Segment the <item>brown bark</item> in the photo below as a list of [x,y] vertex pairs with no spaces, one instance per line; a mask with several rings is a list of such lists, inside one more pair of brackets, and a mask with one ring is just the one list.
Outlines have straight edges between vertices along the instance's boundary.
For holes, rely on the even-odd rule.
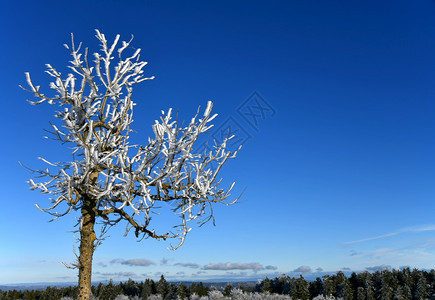
[[94,254],[96,236],[94,231],[95,219],[95,205],[92,200],[88,199],[84,201],[84,204],[81,210],[82,216],[82,227],[80,231],[80,243],[79,270],[79,300],[89,300],[91,293],[91,282],[92,268],[93,252]]

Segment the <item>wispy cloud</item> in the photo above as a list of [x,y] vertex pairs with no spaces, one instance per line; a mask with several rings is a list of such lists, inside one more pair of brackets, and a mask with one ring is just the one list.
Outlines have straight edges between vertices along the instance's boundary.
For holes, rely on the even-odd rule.
[[258,263],[234,263],[229,262],[225,263],[215,263],[217,264],[212,263],[208,264],[203,267],[203,269],[208,270],[254,270],[256,271],[264,269],[262,265]]
[[404,247],[402,248],[383,248],[375,249],[366,253],[362,257],[366,258],[371,261],[377,260],[378,261],[390,261],[390,263],[393,261],[405,263],[414,262],[421,262],[425,260],[435,260],[435,254],[433,251],[429,251],[423,248],[423,249],[416,248],[410,247]]
[[145,259],[130,259],[126,260],[122,259],[113,259],[113,260],[109,262],[112,264],[118,263],[123,265],[134,266],[147,266],[154,265],[155,263],[149,260]]
[[173,265],[178,266],[179,266],[191,268],[199,268],[199,265],[195,263],[176,263]]
[[136,277],[137,275],[136,273],[132,272],[95,272],[96,275],[98,275],[106,277]]
[[404,233],[416,233],[430,231],[435,231],[435,225],[426,225],[422,226],[410,227],[403,228],[399,230],[394,232],[381,235],[362,239],[346,242],[343,243],[343,245],[348,245],[360,243],[375,240],[386,238],[398,235]]
[[103,263],[104,262],[100,262],[96,264],[97,266],[104,267],[104,268],[107,267],[107,264]]
[[178,276],[185,275],[185,272],[178,272],[174,275],[180,275]]
[[206,271],[200,271],[202,270],[198,271],[192,275],[208,274],[207,273]]
[[356,256],[361,254],[361,252],[356,252],[355,250],[351,250],[351,254],[350,252],[349,256]]
[[[435,252],[431,249],[422,248],[411,245],[404,245],[401,247],[387,247],[377,248],[369,250],[365,250],[363,254],[357,256],[358,265],[357,269],[361,270],[369,267],[367,270],[372,271],[378,269],[383,266],[391,266],[395,268],[398,266],[409,265],[415,267],[420,267],[427,265],[427,261],[435,261]],[[355,270],[355,266],[351,268]]]
[[378,236],[362,239],[353,241],[345,242],[342,244],[347,245],[354,244],[363,242],[375,240],[389,237],[397,235],[401,233],[402,232],[393,232],[395,233],[390,233]]
[[76,279],[74,277],[70,276],[60,276],[56,277],[57,279],[64,280],[71,280]]
[[231,276],[241,276],[243,277],[248,276],[248,272],[244,271],[235,272],[231,271],[228,271],[224,273]]
[[233,280],[242,281],[256,281],[260,279],[264,279],[266,276],[270,278],[278,277],[283,274],[279,272],[271,272],[265,273],[251,272],[247,271],[226,271],[222,273],[218,274],[209,274],[211,273],[201,274],[195,273],[190,276],[190,278],[197,280],[223,281],[228,281],[229,277]]

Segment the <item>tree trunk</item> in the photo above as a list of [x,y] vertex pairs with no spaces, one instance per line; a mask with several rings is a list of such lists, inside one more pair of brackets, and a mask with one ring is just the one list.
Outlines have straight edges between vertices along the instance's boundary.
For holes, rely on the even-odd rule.
[[96,236],[94,231],[95,219],[95,214],[93,201],[88,199],[84,201],[84,204],[81,210],[82,216],[82,227],[80,231],[80,240],[79,273],[79,300],[89,300],[91,295],[91,285],[92,265],[93,255],[95,247],[94,243]]

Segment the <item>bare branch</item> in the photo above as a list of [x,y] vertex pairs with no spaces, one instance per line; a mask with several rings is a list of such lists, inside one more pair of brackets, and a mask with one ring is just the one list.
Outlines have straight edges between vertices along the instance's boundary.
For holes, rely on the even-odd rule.
[[[61,108],[55,113],[58,123],[50,123],[54,138],[72,147],[73,158],[70,162],[55,163],[39,158],[57,171],[51,174],[49,170],[31,170],[40,178],[46,178],[46,181],[37,182],[29,180],[30,187],[53,196],[52,205],[45,208],[37,207],[57,218],[83,208],[86,202],[87,213],[94,213],[101,223],[102,232],[95,245],[99,245],[108,228],[121,222],[127,223],[126,233],[133,228],[136,236],[160,239],[178,238],[180,243],[171,249],[180,247],[191,229],[189,222],[198,222],[200,226],[214,219],[212,206],[216,203],[230,205],[238,201],[227,201],[234,184],[226,189],[220,188],[219,172],[227,161],[236,157],[238,151],[230,151],[227,146],[230,136],[215,145],[213,149],[202,153],[196,153],[192,150],[200,137],[213,127],[212,122],[217,115],[212,113],[213,104],[210,100],[201,116],[200,107],[187,126],[181,126],[177,118],[173,118],[172,109],[167,110],[152,126],[154,134],[145,146],[130,144],[129,140],[133,118],[133,86],[138,83],[155,77],[146,77],[143,70],[147,63],[139,60],[141,49],[135,49],[129,54],[133,37],[127,42],[123,41],[118,48],[120,35],[109,46],[105,35],[96,30],[96,37],[100,41],[101,51],[94,54],[93,66],[88,57],[88,47],[81,53],[81,42],[77,48],[72,34],[70,46],[65,45],[72,57],[69,67],[72,73],[65,76],[48,63],[46,72],[52,79],[50,85],[53,95],[49,97],[40,92],[40,87],[34,84],[29,73],[25,73],[29,90],[39,100],[30,102],[36,105],[46,102]],[[173,227],[178,231],[157,234],[152,222],[151,214],[169,211],[161,207],[160,203],[169,203],[170,212],[179,217],[179,223]],[[83,214],[78,224],[83,225]]]

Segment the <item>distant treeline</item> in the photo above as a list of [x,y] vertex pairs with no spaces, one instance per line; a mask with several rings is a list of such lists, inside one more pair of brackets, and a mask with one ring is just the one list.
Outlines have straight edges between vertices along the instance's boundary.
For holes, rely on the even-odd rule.
[[[188,285],[181,283],[168,283],[162,274],[159,281],[155,282],[149,278],[143,282],[137,282],[130,280],[116,284],[111,281],[107,284],[100,284],[92,286],[93,299],[109,300],[120,299],[239,299],[260,299],[263,294],[265,299],[299,299],[303,300],[314,299],[379,300],[422,300],[426,299],[435,300],[435,270],[429,271],[405,268],[401,270],[384,270],[371,273],[367,271],[359,273],[353,273],[348,278],[340,271],[333,275],[325,275],[321,278],[309,282],[304,279],[302,275],[298,277],[292,277],[284,275],[272,279],[266,278],[254,286],[247,287],[242,285],[234,287],[230,284],[219,291],[212,287],[207,287],[201,282]],[[37,299],[52,300],[62,299],[66,300],[78,298],[78,287],[48,287],[44,290],[30,290],[20,291],[16,290],[0,291],[0,300],[30,300]]]
[[[117,296],[122,295],[136,297],[140,299],[147,299],[152,295],[160,294],[165,299],[184,299],[193,294],[201,296],[205,296],[209,293],[210,288],[204,286],[202,282],[198,283],[192,282],[189,287],[182,283],[176,284],[167,282],[163,275],[159,281],[155,282],[151,279],[146,279],[145,282],[136,282],[130,279],[127,282],[116,284],[111,281],[107,284],[100,283],[92,286],[92,294],[95,299],[110,300],[117,298]],[[44,290],[26,290],[22,291],[16,290],[0,291],[0,300],[15,300],[19,299],[26,300],[36,299],[41,300],[74,299],[78,298],[78,286],[72,287],[48,287]]]
[[350,277],[346,277],[343,272],[339,271],[334,275],[325,275],[321,278],[317,278],[315,281],[307,282],[302,276],[296,278],[283,275],[272,279],[267,278],[255,287],[258,291],[289,295],[294,299],[299,299],[303,300],[312,299],[319,295],[328,296],[350,300],[424,300],[426,299],[435,300],[435,269],[429,271],[405,268],[401,270],[382,270],[371,273],[367,271],[359,273],[352,273]]

